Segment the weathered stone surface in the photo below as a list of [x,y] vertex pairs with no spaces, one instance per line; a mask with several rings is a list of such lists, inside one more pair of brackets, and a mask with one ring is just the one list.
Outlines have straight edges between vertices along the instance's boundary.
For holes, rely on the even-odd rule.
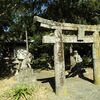
[[17,75],[20,70],[28,68],[31,68],[31,63],[33,56],[31,53],[27,52],[27,50],[23,49],[18,49],[16,54],[16,58],[14,62],[13,62],[15,65],[14,69],[15,67],[16,70],[15,75]]
[[[78,41],[78,37],[75,35],[70,36],[72,35],[66,35],[62,34],[62,39],[63,43],[93,43],[93,36],[85,36],[82,38],[80,38],[84,41]],[[55,43],[57,39],[56,38],[55,36],[45,35],[47,36],[43,36],[43,41],[42,39],[43,43]]]
[[49,20],[36,16],[35,15],[34,20],[35,20],[41,23],[41,27],[49,28],[52,29],[56,29],[69,30],[78,30],[78,27],[82,26],[83,28],[84,26],[85,31],[93,31],[97,30],[100,31],[100,25],[86,25],[78,24],[66,23],[62,23],[51,20]]
[[17,76],[16,74],[16,77],[17,83],[21,83],[32,84],[35,82],[36,82],[36,78],[34,74],[33,69],[29,68],[28,68],[21,70],[18,74]]
[[28,67],[31,68],[31,63],[32,57],[33,57],[31,53],[28,53],[24,59],[23,60],[21,64],[21,69],[24,69]]
[[[34,19],[35,20],[41,23],[41,27],[43,27],[51,29],[55,29],[56,31],[51,35],[52,34],[44,36],[43,37],[43,43],[54,43],[54,56],[55,72],[56,89],[56,93],[59,95],[61,95],[65,93],[66,94],[67,92],[65,90],[65,78],[64,73],[65,69],[64,60],[64,52],[63,43],[93,43],[93,52],[94,66],[94,70],[95,82],[96,84],[100,84],[100,39],[99,35],[100,29],[100,25],[85,25],[79,24],[63,23],[57,22],[50,20],[45,19],[37,16],[35,16]],[[75,35],[66,35],[62,34],[62,30],[71,30],[78,31],[78,35],[77,36]],[[94,32],[94,36],[87,36],[85,35],[85,31],[89,31]]]
[[55,30],[55,36],[57,40],[55,44],[54,45],[54,57],[55,71],[55,79],[56,89],[56,93],[59,95],[66,95],[67,94],[67,90],[63,87],[65,87],[65,70],[64,55],[64,49],[62,39],[62,30]]
[[67,89],[64,87],[66,87],[65,82],[65,64],[64,60],[65,62],[64,57],[64,48],[63,43],[62,30],[58,29],[59,30],[55,30],[55,32],[51,35],[43,36],[46,38],[42,40],[44,41],[42,42],[47,43],[52,43],[52,40],[55,44],[54,45],[54,58],[55,72],[55,83],[56,87],[55,85],[56,89],[56,94],[60,96],[67,95]]
[[85,32],[84,27],[83,26],[79,26],[78,29],[78,40],[84,40]]
[[93,50],[93,54],[94,68],[94,74],[95,84],[96,84],[100,85],[100,42],[99,33],[100,32],[96,31],[94,33],[94,39]]
[[16,58],[18,59],[22,59],[20,60],[25,59],[25,57],[26,57],[28,52],[27,51],[27,50],[21,48],[17,50],[16,53]]

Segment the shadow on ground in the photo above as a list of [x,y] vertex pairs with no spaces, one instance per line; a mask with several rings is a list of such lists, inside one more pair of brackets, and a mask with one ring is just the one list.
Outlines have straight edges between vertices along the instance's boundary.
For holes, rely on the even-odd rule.
[[55,78],[53,77],[49,77],[51,78],[47,78],[37,79],[37,81],[39,81],[43,83],[49,83],[55,93]]
[[[37,79],[37,81],[39,81],[43,83],[49,83],[54,92],[55,92],[55,78],[53,77],[48,77],[50,78],[45,78]],[[94,80],[87,78],[89,77],[81,76],[80,78],[88,82],[93,83],[94,83]],[[66,79],[70,78],[72,77],[68,77],[66,74]],[[75,76],[74,75],[74,77],[75,77]]]
[[[94,83],[94,80],[90,79],[87,77],[86,78],[84,75],[79,77],[80,78],[87,81],[91,83]],[[69,78],[71,78],[67,76],[69,75],[66,75],[66,78]],[[76,76],[71,76],[71,77],[75,77]]]

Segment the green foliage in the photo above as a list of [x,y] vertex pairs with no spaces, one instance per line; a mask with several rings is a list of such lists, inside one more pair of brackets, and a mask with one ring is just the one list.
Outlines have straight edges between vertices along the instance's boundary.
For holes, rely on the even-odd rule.
[[[4,48],[5,49],[3,46],[5,41],[8,42],[12,42],[21,40],[25,40],[25,27],[23,26],[26,26],[26,29],[28,33],[28,37],[30,41],[33,40],[35,41],[33,43],[29,43],[29,47],[30,51],[34,56],[34,64],[36,64],[36,66],[42,64],[46,67],[46,63],[52,61],[53,55],[53,49],[51,45],[49,44],[43,44],[42,41],[42,36],[50,33],[52,31],[40,27],[39,23],[35,22],[32,18],[36,15],[42,16],[41,17],[57,21],[62,22],[72,23],[87,24],[100,24],[100,4],[99,0],[0,0],[0,45],[2,50],[0,52],[4,52]],[[48,54],[48,58],[47,56]],[[48,59],[49,57],[49,61]],[[9,47],[10,49],[10,46]],[[78,47],[79,49],[79,46]]]
[[74,23],[89,24],[100,24],[100,12],[99,14],[100,10],[100,2],[97,0],[53,0],[53,1],[48,7],[46,11],[43,16],[48,19],[52,19],[58,21]]
[[93,67],[93,60],[91,56],[85,56],[87,55],[83,56],[83,62],[85,66],[89,67]]
[[[40,82],[37,82],[33,84],[28,84],[26,83],[27,84],[19,83],[19,84],[14,85],[14,87],[10,88],[3,92],[3,93],[0,93],[0,100],[41,100],[40,96],[41,97],[41,94],[42,94],[43,98],[48,95],[46,94],[48,90],[48,88],[47,88],[41,84]],[[48,99],[45,99],[45,100],[48,100]],[[38,97],[39,99],[37,99]],[[44,100],[44,99],[41,99]]]
[[33,88],[31,88],[27,85],[25,84],[21,84],[17,86],[15,86],[17,87],[13,89],[13,96],[15,100],[20,100],[20,98],[25,98],[23,99],[28,100],[27,97],[27,95],[31,95],[31,94],[33,90]]

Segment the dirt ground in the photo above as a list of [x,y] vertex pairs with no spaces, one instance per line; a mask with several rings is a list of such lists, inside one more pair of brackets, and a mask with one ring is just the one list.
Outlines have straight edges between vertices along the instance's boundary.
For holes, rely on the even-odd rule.
[[13,84],[17,83],[16,82],[15,77],[11,77],[9,78],[1,79],[0,82],[0,94],[2,94],[13,86]]
[[[67,88],[66,88],[68,92],[68,95],[63,97],[59,97],[55,94],[54,90],[55,91],[54,73],[54,70],[44,70],[40,71],[42,70],[37,70],[34,72],[36,77],[38,78],[36,79],[40,82],[41,82],[44,87],[48,88],[49,91],[47,91],[49,92],[45,94],[41,94],[45,96],[46,94],[48,98],[44,99],[47,100],[62,100],[60,99],[65,100],[100,100],[99,94],[100,92],[100,86],[97,86],[92,83],[91,83],[93,79],[93,70],[90,68],[86,68],[86,73],[84,73],[85,77],[88,77],[85,80],[77,77],[74,77],[66,78],[66,84]],[[4,93],[4,92],[12,87],[12,85],[16,83],[15,77],[13,77],[9,78],[0,80],[0,94]],[[40,100],[42,99],[38,99],[36,100]],[[67,72],[66,73],[67,75]]]

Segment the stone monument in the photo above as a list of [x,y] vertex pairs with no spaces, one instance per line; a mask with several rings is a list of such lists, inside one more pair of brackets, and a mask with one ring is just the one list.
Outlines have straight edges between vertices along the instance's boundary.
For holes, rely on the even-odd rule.
[[[40,26],[46,28],[54,30],[54,33],[49,35],[43,36],[43,43],[53,43],[54,45],[54,60],[55,70],[55,74],[56,94],[61,95],[67,94],[65,93],[68,92],[64,90],[66,89],[65,86],[65,71],[64,54],[64,48],[63,44],[66,43],[72,43],[70,44],[79,43],[89,43],[93,44],[93,52],[94,68],[94,76],[95,84],[96,84],[100,85],[100,38],[99,34],[100,30],[100,25],[84,25],[80,24],[64,23],[57,22],[50,20],[49,20],[36,16],[35,15],[34,20],[35,20],[41,23]],[[78,31],[78,35],[64,35],[62,32],[62,30],[65,30]],[[85,35],[85,33],[86,31],[93,32],[93,35]]]
[[16,70],[15,75],[18,83],[29,83],[27,84],[31,83],[30,84],[35,82],[36,81],[36,77],[34,76],[33,69],[31,67],[31,61],[33,57],[31,53],[27,52],[27,50],[23,49],[18,49],[16,55],[16,60],[13,62],[16,63],[16,67],[15,65]]

